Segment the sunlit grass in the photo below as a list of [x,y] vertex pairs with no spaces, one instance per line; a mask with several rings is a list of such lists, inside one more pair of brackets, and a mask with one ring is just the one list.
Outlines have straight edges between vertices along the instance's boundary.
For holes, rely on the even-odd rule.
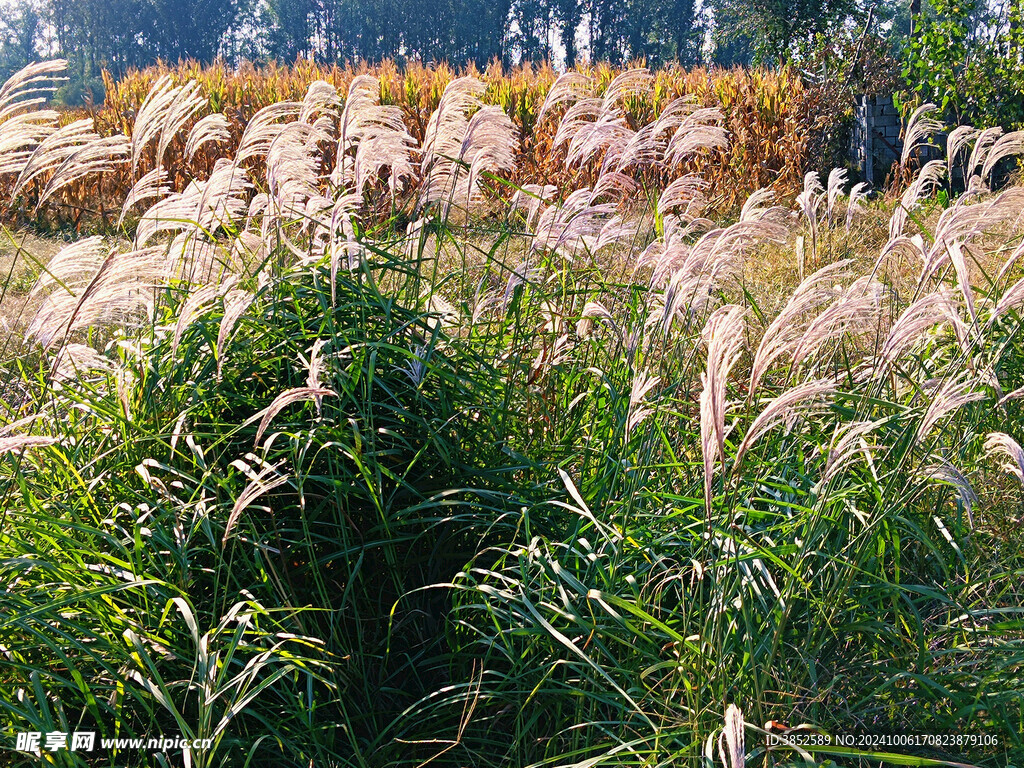
[[[11,270],[36,275],[43,327],[11,335],[0,421],[0,700],[8,749],[17,730],[212,738],[213,748],[186,756],[196,766],[557,766],[974,764],[1002,768],[1022,752],[1021,490],[1013,457],[984,450],[992,432],[1018,439],[1024,368],[1020,331],[1020,191],[917,206],[887,258],[893,201],[873,201],[846,226],[846,195],[804,184],[812,215],[774,197],[719,222],[656,209],[660,188],[570,207],[564,196],[539,210],[551,227],[501,203],[519,188],[484,166],[480,207],[417,198],[416,185],[385,206],[385,173],[356,201],[328,185],[307,139],[320,137],[293,115],[270,129],[249,189],[229,180],[161,194],[164,216],[140,214],[151,239],[95,241],[71,263],[42,255]],[[805,734],[814,728],[835,735],[963,734],[998,738],[997,744],[766,750],[767,732]],[[185,755],[58,753],[56,764],[75,765],[183,765]],[[978,221],[976,231],[949,228],[952,214]],[[450,158],[454,190],[470,169]],[[9,752],[13,765],[37,765],[39,757]],[[937,232],[936,269],[921,276]],[[473,143],[456,124],[452,145]]]

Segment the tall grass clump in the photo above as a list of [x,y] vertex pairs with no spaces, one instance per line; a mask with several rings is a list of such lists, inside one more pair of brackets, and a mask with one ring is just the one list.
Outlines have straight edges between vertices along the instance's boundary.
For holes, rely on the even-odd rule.
[[[1024,388],[1021,188],[989,189],[998,158],[978,135],[964,169],[970,191],[943,208],[931,200],[950,172],[944,161],[915,168],[912,145],[939,126],[908,126],[907,189],[892,211],[848,187],[845,172],[803,175],[794,201],[765,188],[744,196],[737,219],[714,221],[715,191],[700,165],[729,155],[736,139],[722,110],[689,93],[659,103],[658,78],[645,70],[563,74],[545,93],[535,123],[550,126],[573,188],[522,176],[520,123],[488,102],[487,76],[446,81],[418,133],[384,94],[383,80],[361,72],[340,95],[328,81],[259,109],[239,132],[200,115],[204,86],[159,79],[109,152],[70,153],[50,118],[19,100],[22,149],[0,158],[0,167],[54,193],[113,164],[132,181],[118,207],[119,236],[80,239],[52,257],[25,298],[24,336],[10,340],[0,442],[1,695],[7,749],[18,731],[96,731],[105,736],[164,733],[211,740],[211,747],[159,754],[52,753],[62,764],[300,766],[1008,765],[1021,754],[1022,600],[1020,399]],[[209,152],[202,174],[175,163],[176,141]],[[855,747],[796,740],[805,733],[868,736]],[[54,66],[21,74],[7,90],[58,71]],[[912,733],[967,736],[908,744]],[[41,756],[12,752],[15,764],[35,765]]]

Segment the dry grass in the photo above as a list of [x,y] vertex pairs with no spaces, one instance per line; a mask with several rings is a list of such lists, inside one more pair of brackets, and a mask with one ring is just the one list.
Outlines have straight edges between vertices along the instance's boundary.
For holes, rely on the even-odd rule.
[[14,232],[4,228],[0,232],[0,274],[4,287],[0,295],[0,324],[7,346],[23,335],[39,303],[40,299],[30,299],[29,294],[33,285],[50,260],[67,243],[62,239],[38,236],[25,228]]
[[[549,65],[523,66],[506,71],[496,64],[479,73],[471,64],[460,71],[444,65],[428,68],[413,63],[403,70],[387,60],[375,66],[327,67],[299,61],[292,67],[273,65],[230,72],[221,66],[190,63],[131,71],[119,81],[106,77],[106,102],[94,112],[68,112],[60,118],[64,125],[83,118],[92,120],[96,131],[104,137],[133,136],[136,118],[149,89],[164,76],[177,86],[193,82],[204,104],[181,125],[177,137],[172,137],[162,163],[173,187],[179,188],[192,178],[208,176],[216,160],[236,146],[251,117],[265,106],[286,101],[302,101],[313,82],[328,82],[343,98],[355,78],[368,75],[378,78],[381,104],[399,106],[407,131],[419,143],[447,85],[459,77],[479,77],[484,84],[483,103],[500,107],[518,129],[513,182],[555,184],[563,194],[596,181],[599,175],[591,165],[570,169],[565,164],[566,147],[553,148],[560,110],[552,110],[538,121],[546,95],[557,76]],[[699,106],[721,108],[730,141],[728,146],[694,154],[679,167],[645,173],[644,185],[650,190],[662,189],[678,171],[699,173],[711,185],[708,194],[716,210],[734,209],[754,190],[768,186],[783,197],[797,193],[806,170],[822,160],[809,155],[815,132],[832,127],[816,125],[819,93],[806,87],[795,73],[785,71],[664,68],[653,73],[645,88],[625,92],[621,104],[626,125],[634,130],[646,124],[676,97],[690,96]],[[117,208],[137,178],[156,165],[151,149],[134,175],[123,169],[107,170],[66,186],[32,215],[9,206],[4,216],[36,226],[111,227],[117,220]],[[189,129],[208,115],[222,113],[227,121],[228,146],[214,141],[204,145],[190,158],[185,153]],[[600,95],[629,67],[618,70],[602,64],[577,70],[590,79],[589,92]],[[325,152],[325,173],[330,173],[332,156]]]

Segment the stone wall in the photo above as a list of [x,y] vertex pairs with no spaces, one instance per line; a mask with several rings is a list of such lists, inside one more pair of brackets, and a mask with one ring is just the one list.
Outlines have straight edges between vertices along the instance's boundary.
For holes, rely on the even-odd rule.
[[881,185],[892,166],[899,158],[903,146],[900,139],[901,122],[891,96],[868,97],[861,95],[856,99],[851,152],[856,169],[864,180],[875,186]]

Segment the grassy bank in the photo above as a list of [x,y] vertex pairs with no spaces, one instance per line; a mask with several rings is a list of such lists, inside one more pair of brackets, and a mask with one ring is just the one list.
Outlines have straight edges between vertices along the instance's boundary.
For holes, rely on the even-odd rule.
[[[170,91],[134,124],[119,170],[137,176],[121,238],[83,238],[48,260],[28,294],[36,304],[11,342],[0,438],[0,571],[0,694],[6,755],[14,765],[38,765],[39,756],[15,752],[15,730],[212,739],[209,749],[52,752],[55,764],[244,766],[855,765],[1013,764],[1022,753],[1021,447],[1022,188],[987,189],[1001,144],[981,138],[966,164],[973,191],[944,205],[931,199],[945,164],[906,169],[916,180],[898,204],[869,203],[839,175],[805,178],[794,205],[768,191],[749,196],[738,218],[712,222],[708,187],[685,164],[730,139],[719,114],[676,101],[650,117],[652,129],[622,123],[625,103],[657,85],[637,75],[587,106],[584,84],[563,80],[545,97],[591,185],[566,194],[517,177],[514,122],[485,104],[485,87],[463,79],[448,85],[420,141],[409,135],[366,79],[338,106],[323,89],[300,105],[271,108],[196,179],[154,175],[142,163],[169,125],[168,142],[187,140],[173,118],[189,91]],[[870,737],[852,747],[768,745],[768,734],[806,736],[811,731]],[[910,734],[946,734],[954,739],[906,744]],[[930,132],[919,114],[907,140]]]

